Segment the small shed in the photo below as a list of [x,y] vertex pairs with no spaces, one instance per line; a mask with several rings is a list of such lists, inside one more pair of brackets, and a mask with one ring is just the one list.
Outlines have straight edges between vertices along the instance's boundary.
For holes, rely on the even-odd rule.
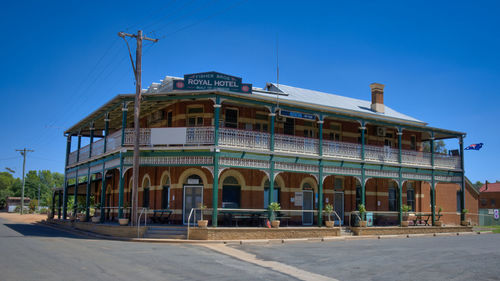
[[[6,202],[6,207],[8,212],[10,213],[15,212],[16,207],[21,206],[21,197],[7,197]],[[24,199],[24,203],[25,209],[27,206],[28,208],[31,201],[32,200],[28,197],[25,197]]]

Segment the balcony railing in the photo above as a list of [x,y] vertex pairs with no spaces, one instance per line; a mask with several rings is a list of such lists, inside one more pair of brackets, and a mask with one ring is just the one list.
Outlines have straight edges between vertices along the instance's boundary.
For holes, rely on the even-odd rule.
[[[140,140],[140,145],[153,147],[170,146],[198,146],[214,144],[214,127],[187,127],[177,128],[147,128],[141,129]],[[218,146],[268,151],[270,148],[270,133],[227,128],[219,128]],[[274,151],[278,152],[319,155],[319,140],[317,139],[278,134],[275,134],[274,143]],[[348,160],[361,160],[361,145],[357,144],[335,141],[323,140],[323,155]],[[395,164],[399,163],[399,150],[394,148],[365,145],[365,160],[374,162]],[[408,165],[431,167],[431,153],[406,150],[402,150],[401,157],[401,163]],[[440,154],[435,154],[435,166],[439,168],[460,169],[460,157]],[[121,130],[108,136],[106,152],[111,152],[121,147]],[[104,138],[93,143],[91,158],[103,154],[104,150]],[[124,146],[132,146],[134,141],[134,129],[125,128]],[[89,145],[80,149],[79,161],[89,160]],[[69,165],[76,163],[76,150],[69,155]]]

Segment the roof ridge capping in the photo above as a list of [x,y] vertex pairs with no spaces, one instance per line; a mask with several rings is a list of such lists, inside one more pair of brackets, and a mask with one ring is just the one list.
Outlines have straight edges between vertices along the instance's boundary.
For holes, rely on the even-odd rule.
[[[357,113],[368,114],[380,117],[384,117],[403,120],[423,125],[427,125],[427,123],[407,115],[394,110],[390,107],[383,104],[383,91],[384,85],[379,83],[373,83],[369,85],[372,90],[372,101],[364,100],[336,94],[323,92],[286,85],[273,83],[267,83],[266,90],[273,92],[280,92],[288,94],[281,99],[288,101],[292,101],[314,105],[319,105],[345,111],[351,111]],[[375,109],[381,110],[383,106],[383,112],[377,112]]]

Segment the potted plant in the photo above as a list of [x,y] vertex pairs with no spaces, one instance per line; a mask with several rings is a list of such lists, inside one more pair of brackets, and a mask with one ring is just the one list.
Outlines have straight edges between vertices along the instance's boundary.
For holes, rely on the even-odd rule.
[[359,204],[358,207],[358,211],[361,219],[359,223],[360,227],[367,227],[367,221],[365,219],[366,209],[364,204]]
[[80,222],[86,222],[87,220],[87,218],[85,212],[85,208],[82,204],[78,204],[77,207],[77,218],[78,218]]
[[273,203],[269,204],[268,208],[271,212],[271,218],[270,216],[271,222],[271,226],[274,228],[278,228],[280,224],[280,220],[276,220],[276,212],[282,209],[279,203],[277,202],[271,202]]
[[327,213],[328,217],[328,221],[325,221],[325,225],[330,228],[334,226],[334,221],[331,221],[331,214],[333,213],[334,209],[332,204],[326,204],[324,210]]
[[403,204],[401,207],[402,215],[401,226],[404,227],[408,227],[409,225],[409,220],[408,222],[409,215],[410,210],[411,212],[411,207],[408,205]]
[[434,222],[434,226],[438,226],[441,227],[442,225],[442,221],[440,221],[440,220],[442,209],[443,208],[439,207],[436,221]]
[[208,224],[208,220],[205,220],[203,219],[204,211],[207,207],[203,204],[201,203],[200,202],[199,207],[201,214],[201,219],[197,221],[198,227],[202,228],[206,228]]
[[462,214],[463,220],[461,220],[461,225],[464,226],[468,226],[468,222],[466,220],[466,214],[468,213],[468,209],[462,209]]
[[[121,226],[125,226],[129,224],[129,218],[125,216],[126,217],[120,218],[118,219],[120,227]],[[129,206],[127,202],[126,201],[123,205],[123,214],[125,214],[127,209]]]

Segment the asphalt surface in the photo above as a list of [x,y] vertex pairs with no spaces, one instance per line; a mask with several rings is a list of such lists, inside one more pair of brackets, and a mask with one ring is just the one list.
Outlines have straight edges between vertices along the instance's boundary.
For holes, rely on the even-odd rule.
[[255,255],[259,259],[277,261],[300,269],[340,280],[475,280],[500,280],[500,235],[496,234],[426,237],[335,241],[331,242],[317,242],[285,244],[243,245],[233,245],[233,247]]
[[10,223],[0,218],[0,281],[17,280],[329,280],[423,280],[500,280],[500,235],[490,234],[447,237],[435,237],[358,240],[323,242],[307,242],[230,245],[212,245],[208,247],[201,245],[144,243],[90,239],[40,225]]
[[40,225],[12,224],[0,219],[0,281],[17,280],[166,280],[295,280],[289,276],[260,266],[247,263],[226,255],[215,252],[202,246],[192,245],[143,243],[88,239]]

